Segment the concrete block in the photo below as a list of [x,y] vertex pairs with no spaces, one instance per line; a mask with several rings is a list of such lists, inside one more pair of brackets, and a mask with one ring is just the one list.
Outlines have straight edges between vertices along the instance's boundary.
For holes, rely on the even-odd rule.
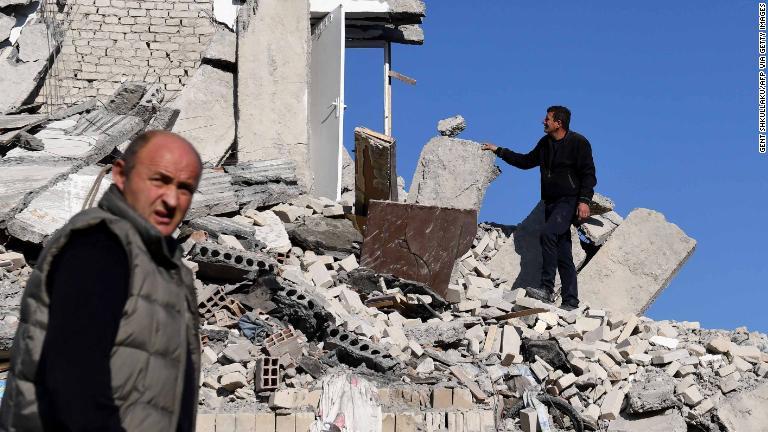
[[297,412],[295,415],[295,432],[310,432],[310,428],[311,424],[315,421],[315,416],[313,412]]
[[382,413],[382,423],[381,432],[396,432],[396,422],[394,413]]
[[675,350],[679,344],[679,340],[677,339],[660,336],[657,335],[650,338],[649,341],[654,345],[661,346],[667,348],[671,350]]
[[538,423],[538,416],[535,408],[531,407],[530,408],[526,408],[520,411],[520,427],[523,432],[536,432],[540,430]]
[[464,423],[463,412],[447,412],[447,426],[448,432],[464,432]]
[[[308,189],[312,182],[309,160],[309,107],[310,23],[309,2],[305,0],[272,0],[259,2],[258,10],[242,8],[237,22],[241,29],[238,33],[237,66],[237,109],[239,122],[237,130],[238,156],[239,161],[287,158],[296,162],[296,173],[300,183]],[[269,55],[269,61],[263,61]]]
[[643,314],[695,249],[696,241],[688,236],[674,224],[667,222],[661,213],[645,209],[634,209],[613,233],[610,238],[584,268],[579,273],[579,292],[581,300],[593,306],[606,309],[614,313]]
[[566,389],[576,382],[576,376],[572,373],[568,373],[559,378],[555,381],[555,385],[559,392],[561,393]]
[[276,432],[276,421],[275,414],[271,412],[256,412],[255,415],[255,423],[258,428],[258,432]]
[[517,330],[514,326],[509,325],[505,325],[503,328],[502,342],[501,347],[501,351],[502,355],[510,354],[515,355],[520,354],[520,350],[521,342],[520,336]]
[[211,413],[209,414],[198,414],[196,420],[196,430],[200,432],[216,432],[216,426],[215,428],[216,418],[216,414]]
[[718,336],[713,338],[707,343],[706,347],[709,352],[720,354],[724,354],[729,352],[731,347],[731,342],[729,338],[722,336]]
[[696,385],[692,385],[686,389],[680,394],[685,404],[692,407],[695,406],[703,400],[703,396],[701,394],[699,387]]
[[606,394],[600,407],[600,419],[615,420],[619,415],[625,394],[624,391],[613,389]]
[[295,414],[290,414],[282,415],[278,414],[277,416],[276,414],[275,429],[276,432],[295,432],[296,422],[296,418]]
[[236,413],[235,416],[235,421],[236,425],[235,432],[256,432],[256,418],[254,414],[250,413]]
[[667,364],[677,360],[681,360],[691,356],[688,351],[684,349],[680,349],[675,351],[663,352],[657,352],[653,354],[652,363],[655,364]]
[[481,432],[481,424],[480,411],[475,410],[464,412],[464,428],[465,432]]
[[452,405],[454,409],[471,409],[473,406],[473,401],[471,392],[466,388],[454,388],[453,391]]
[[723,394],[729,393],[735,390],[739,387],[740,383],[739,381],[740,375],[738,372],[736,372],[724,378],[721,378],[718,384]]
[[438,410],[445,410],[452,407],[453,399],[453,389],[442,387],[434,387],[432,394],[432,408]]
[[416,432],[417,430],[417,414],[411,413],[398,413],[394,416],[396,417],[396,432]]
[[500,169],[494,165],[495,157],[492,153],[481,151],[479,143],[447,137],[439,136],[431,139],[423,148],[412,180],[408,198],[408,203],[462,209],[479,210],[482,203],[487,186],[499,175]]

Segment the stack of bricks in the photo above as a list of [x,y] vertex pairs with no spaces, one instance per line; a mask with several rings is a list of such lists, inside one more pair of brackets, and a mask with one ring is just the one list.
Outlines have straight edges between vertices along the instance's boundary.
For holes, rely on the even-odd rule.
[[[56,14],[57,23],[64,31],[62,49],[48,83],[54,81],[59,103],[71,104],[89,97],[108,98],[123,81],[141,81],[161,84],[169,96],[180,90],[199,65],[202,54],[216,29],[216,25],[212,21],[212,0],[200,0],[136,1],[132,0],[70,0],[62,12]],[[45,92],[40,92],[39,101],[45,100]]]

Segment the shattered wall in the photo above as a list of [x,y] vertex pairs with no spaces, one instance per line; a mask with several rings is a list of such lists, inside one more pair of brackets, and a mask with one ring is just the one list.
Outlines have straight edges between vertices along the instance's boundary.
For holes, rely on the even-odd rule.
[[54,105],[69,104],[94,96],[106,97],[112,94],[122,81],[139,81],[160,83],[168,93],[179,91],[199,66],[202,52],[212,37],[216,26],[212,19],[212,0],[137,1],[123,0],[70,0],[56,14],[56,20],[64,30],[62,49],[55,68],[49,76],[49,83],[37,99]]

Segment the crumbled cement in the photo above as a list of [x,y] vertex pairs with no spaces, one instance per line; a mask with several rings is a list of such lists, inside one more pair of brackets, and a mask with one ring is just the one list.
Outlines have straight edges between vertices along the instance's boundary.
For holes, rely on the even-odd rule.
[[629,403],[628,407],[629,413],[644,413],[662,410],[674,407],[679,407],[680,403],[675,397],[675,380],[665,372],[648,374],[639,378],[630,389],[628,396]]
[[764,383],[750,391],[735,394],[723,400],[717,407],[717,415],[725,428],[725,432],[754,432],[763,431],[768,422],[768,410],[765,409],[768,404],[768,383]]
[[437,127],[438,131],[442,136],[455,137],[459,135],[462,131],[466,129],[466,122],[462,115],[456,115],[456,116],[444,119],[439,121]]

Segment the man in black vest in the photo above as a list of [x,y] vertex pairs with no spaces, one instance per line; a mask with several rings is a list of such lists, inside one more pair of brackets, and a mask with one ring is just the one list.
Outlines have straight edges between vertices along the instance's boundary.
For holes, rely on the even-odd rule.
[[551,106],[547,110],[543,123],[546,135],[540,139],[534,149],[526,154],[517,153],[511,150],[488,143],[483,144],[482,149],[492,151],[507,163],[521,169],[530,169],[539,165],[541,176],[541,197],[545,204],[545,222],[540,237],[542,253],[542,269],[540,286],[527,288],[527,296],[548,302],[553,302],[553,292],[556,270],[559,270],[562,286],[562,308],[568,310],[576,309],[579,305],[576,268],[573,262],[570,223],[579,223],[590,216],[589,205],[592,199],[596,182],[595,170],[590,143],[585,137],[569,129],[571,113],[565,106]]

